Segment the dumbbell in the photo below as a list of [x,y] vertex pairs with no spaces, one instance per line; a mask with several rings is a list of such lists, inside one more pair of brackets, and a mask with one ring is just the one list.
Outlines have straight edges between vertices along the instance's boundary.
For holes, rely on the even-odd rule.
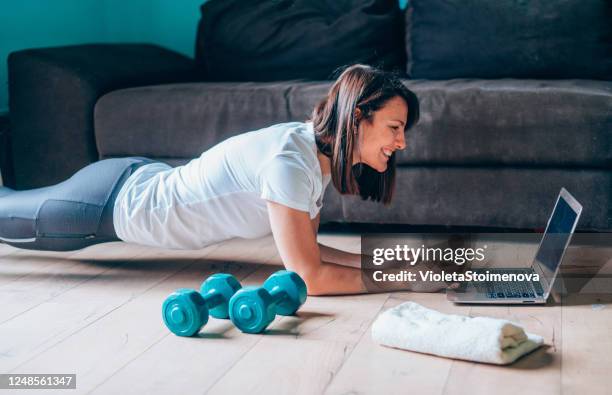
[[239,282],[232,274],[218,273],[210,276],[201,285],[200,292],[193,289],[185,288],[178,289],[167,297],[162,306],[162,313],[163,321],[170,331],[179,336],[194,336],[207,323],[210,315],[216,318],[226,319],[229,317],[228,308],[229,300],[241,287]]
[[261,333],[273,321],[276,315],[293,315],[305,301],[307,296],[307,289],[304,281],[296,272],[281,270],[271,275],[261,287],[245,287],[240,290],[230,299],[229,308],[230,320],[244,333]]

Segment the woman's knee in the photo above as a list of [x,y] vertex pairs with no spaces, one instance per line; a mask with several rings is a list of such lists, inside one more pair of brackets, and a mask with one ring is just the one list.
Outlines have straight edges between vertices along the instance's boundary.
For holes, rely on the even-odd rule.
[[0,197],[0,240],[8,244],[19,248],[41,250],[64,251],[80,249],[89,245],[113,239],[112,235],[99,235],[98,232],[103,206],[64,199],[54,199],[49,192],[53,188],[44,188],[25,191],[17,191]]
[[28,241],[36,236],[36,215],[41,202],[45,196],[36,194],[32,191],[13,191],[0,197],[0,237],[7,239],[23,240]]

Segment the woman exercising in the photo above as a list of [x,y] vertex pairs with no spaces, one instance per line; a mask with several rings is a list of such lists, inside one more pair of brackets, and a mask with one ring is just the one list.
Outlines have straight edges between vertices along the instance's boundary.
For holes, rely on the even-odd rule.
[[312,295],[357,293],[365,292],[367,286],[360,269],[360,256],[317,244],[317,236],[322,198],[329,181],[341,194],[357,194],[363,198],[388,204],[394,192],[395,152],[406,148],[405,133],[420,119],[418,98],[394,75],[366,65],[353,65],[343,71],[322,101],[315,107],[310,121],[279,124],[226,139],[183,166],[174,167],[143,157],[133,157],[104,159],[84,167],[67,180],[52,186],[23,191],[0,188],[0,239],[15,247],[43,250],[74,250],[98,243],[121,240],[151,246],[182,249],[199,249],[213,243],[232,238],[257,238],[272,233],[284,265],[302,276]]

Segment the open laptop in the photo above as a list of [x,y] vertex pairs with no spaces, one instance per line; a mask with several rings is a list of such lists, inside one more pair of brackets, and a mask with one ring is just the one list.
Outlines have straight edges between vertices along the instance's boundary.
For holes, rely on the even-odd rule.
[[545,303],[550,293],[564,255],[575,229],[582,211],[582,206],[566,189],[562,188],[556,202],[531,267],[525,268],[491,268],[473,269],[472,271],[478,273],[526,273],[537,273],[540,281],[484,282],[475,281],[462,283],[459,288],[447,291],[447,299],[456,303],[495,303],[502,304]]

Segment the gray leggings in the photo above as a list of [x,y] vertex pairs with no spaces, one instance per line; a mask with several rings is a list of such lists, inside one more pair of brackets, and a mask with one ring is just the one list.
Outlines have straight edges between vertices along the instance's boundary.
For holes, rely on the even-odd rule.
[[55,185],[23,191],[17,191],[4,187],[0,187],[0,240],[12,246],[27,249],[62,251],[75,250],[99,243],[119,240],[113,227],[113,208],[116,197],[125,180],[139,167],[156,161],[143,157],[109,158],[92,163],[81,169],[68,179]]

